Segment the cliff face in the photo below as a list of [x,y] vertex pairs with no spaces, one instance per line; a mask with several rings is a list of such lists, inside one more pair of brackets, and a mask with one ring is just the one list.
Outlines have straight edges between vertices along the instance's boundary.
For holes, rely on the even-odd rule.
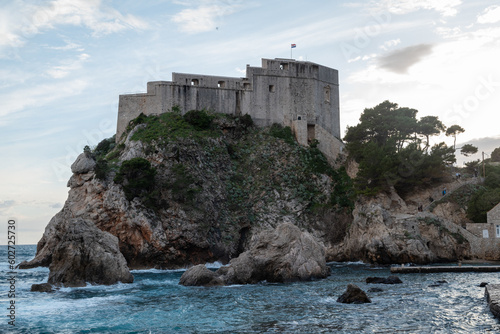
[[[68,183],[69,195],[63,209],[50,221],[38,246],[36,258],[24,266],[50,265],[53,248],[61,242],[58,227],[62,222],[77,218],[93,222],[99,229],[110,233],[118,238],[120,250],[130,268],[176,268],[194,264],[218,261],[226,262],[246,250],[252,236],[265,229],[274,228],[282,222],[289,222],[310,232],[327,246],[341,239],[351,218],[350,211],[339,203],[348,199],[338,190],[349,181],[347,176],[330,168],[319,150],[300,147],[292,141],[293,137],[282,128],[260,130],[249,127],[240,120],[218,115],[213,121],[211,130],[197,131],[187,127],[186,132],[174,137],[166,124],[167,137],[148,137],[154,129],[153,123],[143,123],[133,126],[126,140],[107,153],[105,171],[95,152],[82,153],[72,167],[73,174]],[[154,182],[152,186],[132,194],[126,189],[134,182],[133,177],[118,182],[116,177],[120,172],[120,165],[138,158],[147,160],[154,171]]]
[[64,241],[60,232],[71,221],[92,222],[98,229],[116,236],[120,250],[130,269],[151,268],[176,268],[216,261],[226,263],[248,249],[251,239],[264,230],[275,228],[282,223],[291,223],[308,232],[326,247],[326,261],[345,260],[384,263],[422,263],[468,257],[468,244],[442,226],[434,217],[420,216],[409,217],[396,213],[407,204],[394,194],[371,200],[358,200],[352,215],[352,184],[344,169],[333,170],[316,147],[304,148],[295,143],[289,129],[274,126],[266,129],[254,129],[246,118],[233,118],[226,115],[211,116],[210,127],[203,128],[198,119],[191,124],[178,114],[171,113],[139,119],[131,123],[126,140],[110,150],[98,147],[92,152],[82,153],[72,166],[73,175],[68,183],[69,191],[68,198],[62,210],[52,218],[38,244],[36,257],[21,267],[46,266],[51,265],[53,251]]

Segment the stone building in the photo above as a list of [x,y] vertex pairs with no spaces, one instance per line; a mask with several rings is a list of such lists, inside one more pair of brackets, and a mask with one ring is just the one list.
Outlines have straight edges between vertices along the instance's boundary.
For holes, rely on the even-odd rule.
[[487,213],[487,223],[482,224],[468,223],[466,227],[467,230],[477,237],[477,240],[474,240],[474,247],[477,251],[473,254],[479,258],[490,260],[500,260],[500,203]]
[[314,139],[319,141],[318,147],[332,163],[342,150],[343,145],[340,139],[339,96],[338,71],[315,63],[290,59],[262,59],[262,67],[246,66],[246,77],[242,78],[176,73],[172,73],[172,81],[163,81],[147,82],[147,93],[120,95],[119,102],[117,133],[117,140],[119,141],[129,122],[141,114],[150,115],[168,112],[175,106],[179,106],[183,113],[195,109],[205,109],[237,116],[249,114],[257,126],[266,126],[276,123],[291,127],[300,145],[306,145]]

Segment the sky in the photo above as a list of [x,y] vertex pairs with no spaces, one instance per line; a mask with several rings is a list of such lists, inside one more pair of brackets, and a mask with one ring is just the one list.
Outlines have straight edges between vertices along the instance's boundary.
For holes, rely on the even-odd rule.
[[[436,115],[447,126],[458,124],[466,130],[457,137],[457,147],[469,142],[479,147],[479,154],[470,158],[460,157],[458,164],[478,158],[484,150],[486,159],[495,147],[500,147],[500,4],[493,0],[383,0],[379,1],[257,0],[4,0],[0,5],[0,244],[5,244],[8,219],[16,218],[19,244],[36,244],[49,221],[62,207],[68,194],[67,182],[71,175],[70,166],[86,144],[92,146],[116,132],[118,101],[119,94],[146,92],[147,81],[171,80],[171,72],[244,77],[246,65],[261,66],[261,58],[291,58],[305,60],[338,69],[340,86],[341,131],[345,134],[346,127],[356,125],[363,110],[387,100],[419,111],[417,117]],[[449,145],[453,145],[453,138],[442,136],[433,139],[434,143],[444,141]],[[291,43],[297,44],[291,56]]]

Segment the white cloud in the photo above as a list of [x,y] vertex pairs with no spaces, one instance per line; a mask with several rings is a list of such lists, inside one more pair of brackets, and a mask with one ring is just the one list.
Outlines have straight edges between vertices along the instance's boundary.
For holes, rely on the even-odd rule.
[[386,51],[395,46],[399,45],[401,42],[402,41],[398,38],[399,39],[395,39],[384,42],[384,44],[380,46],[380,48]]
[[53,28],[57,25],[68,25],[81,26],[91,29],[94,36],[109,34],[126,29],[144,29],[148,28],[148,24],[144,21],[130,14],[124,15],[112,8],[103,4],[101,0],[54,0],[47,4],[33,4],[28,0],[20,0],[11,5],[0,10],[0,46],[6,46],[17,47],[23,45],[25,38]]
[[434,10],[438,12],[443,16],[454,16],[458,13],[457,7],[463,2],[460,0],[438,0],[440,1],[432,0],[385,0],[378,6],[384,8],[392,13],[397,14],[404,14],[417,11],[422,9],[429,10]]
[[84,62],[91,57],[87,54],[83,53],[78,56],[77,60],[71,60],[61,61],[62,64],[54,67],[46,71],[47,74],[56,79],[59,79],[65,77],[72,71],[76,70],[81,69]]
[[199,2],[199,5],[195,8],[188,8],[183,10],[174,16],[172,20],[179,25],[181,31],[189,33],[197,33],[216,30],[219,20],[223,17],[235,13],[243,7],[240,1],[231,2],[218,0],[206,0]]
[[88,82],[83,80],[74,80],[70,81],[61,81],[54,84],[47,84],[38,86],[35,88],[30,86],[16,91],[9,91],[0,95],[0,101],[2,101],[2,107],[0,110],[0,116],[5,116],[12,113],[23,110],[24,108],[32,106],[41,106],[59,99],[80,94],[88,85]]
[[500,21],[500,6],[491,6],[487,8],[486,8],[483,13],[482,15],[478,16],[477,21],[477,22],[482,24],[491,23],[495,23]]

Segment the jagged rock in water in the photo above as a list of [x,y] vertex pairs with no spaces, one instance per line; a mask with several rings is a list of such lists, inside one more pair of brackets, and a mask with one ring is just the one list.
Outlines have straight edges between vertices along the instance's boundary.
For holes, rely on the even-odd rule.
[[[229,266],[219,268],[215,273],[224,284],[253,284],[265,280],[269,282],[282,282],[301,281],[328,277],[329,269],[326,265],[324,247],[317,242],[309,233],[303,232],[297,227],[289,223],[283,223],[274,230],[262,232],[254,237],[249,250],[241,254],[238,258],[231,260]],[[201,273],[200,277],[207,277],[199,280],[202,282],[214,279],[211,273],[201,268],[192,268],[193,273]],[[186,272],[186,279],[181,279],[181,284],[185,285],[192,273]],[[205,285],[204,284],[189,284],[191,285]]]
[[370,299],[363,290],[356,285],[352,284],[349,284],[346,291],[337,299],[337,302],[342,303],[352,303],[356,304],[367,303],[371,303]]
[[367,277],[366,279],[366,283],[371,284],[402,284],[403,282],[396,276],[390,276],[386,278],[380,277]]
[[47,283],[43,283],[41,284],[33,284],[31,287],[31,291],[34,292],[52,292],[54,291],[51,284]]
[[61,242],[57,245],[53,251],[52,260],[49,267],[50,271],[48,283],[56,286],[61,285],[67,287],[85,286],[86,283],[111,285],[118,282],[129,283],[133,282],[133,277],[128,268],[125,259],[118,249],[118,239],[114,236],[106,232],[101,231],[91,222],[80,219],[76,219],[65,222],[66,226],[65,232],[61,236]]
[[185,271],[181,277],[179,284],[186,286],[214,286],[225,285],[219,275],[209,269],[205,265],[201,264],[190,268],[186,272]]

